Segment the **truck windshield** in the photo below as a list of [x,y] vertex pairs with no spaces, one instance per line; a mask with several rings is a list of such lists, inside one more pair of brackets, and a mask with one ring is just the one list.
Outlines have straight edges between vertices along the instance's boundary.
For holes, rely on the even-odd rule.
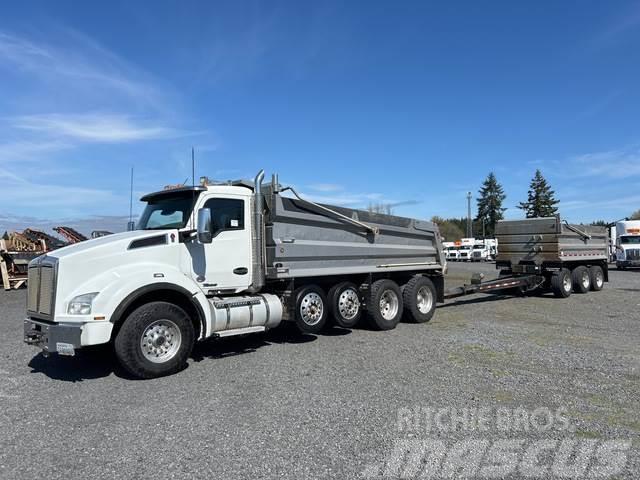
[[640,244],[640,236],[621,236],[620,239],[621,244]]
[[193,206],[195,196],[191,195],[169,196],[149,200],[140,218],[138,225],[138,229],[146,230],[165,229],[179,229],[185,227],[189,219]]

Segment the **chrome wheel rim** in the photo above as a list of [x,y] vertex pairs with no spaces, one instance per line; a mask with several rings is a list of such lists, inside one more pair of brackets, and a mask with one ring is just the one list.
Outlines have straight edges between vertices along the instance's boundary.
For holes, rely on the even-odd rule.
[[172,359],[177,353],[181,345],[181,333],[179,328],[173,321],[166,319],[163,319],[152,322],[143,332],[140,343],[141,348],[144,358],[154,363],[163,363]]
[[380,299],[379,306],[382,317],[386,320],[393,320],[396,316],[398,312],[399,306],[399,300],[397,295],[394,291],[390,290],[385,290]]
[[360,303],[357,292],[352,288],[348,288],[342,291],[338,299],[338,310],[340,314],[343,318],[347,320],[351,320],[356,317],[359,311],[360,307]]
[[304,323],[311,326],[315,325],[321,321],[324,309],[322,298],[316,292],[310,292],[304,296],[300,304],[300,316]]
[[589,275],[588,271],[586,271],[582,273],[581,280],[582,285],[584,289],[588,289],[590,285],[590,282]]
[[595,281],[598,288],[600,288],[602,287],[604,283],[604,279],[603,274],[601,271],[598,271],[595,276]]
[[571,277],[570,279],[569,275],[565,275],[563,281],[563,287],[566,292],[570,291],[572,286]]
[[433,295],[431,289],[423,285],[417,292],[417,307],[421,314],[427,314],[431,310],[433,303]]

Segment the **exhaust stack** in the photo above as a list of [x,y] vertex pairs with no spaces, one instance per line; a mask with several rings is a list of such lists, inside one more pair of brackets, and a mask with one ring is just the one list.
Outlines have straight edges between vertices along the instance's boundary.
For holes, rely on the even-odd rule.
[[252,284],[250,290],[255,293],[261,290],[265,283],[265,265],[264,238],[264,223],[263,219],[264,209],[264,198],[262,192],[262,183],[265,173],[261,168],[254,180],[253,224],[253,263]]

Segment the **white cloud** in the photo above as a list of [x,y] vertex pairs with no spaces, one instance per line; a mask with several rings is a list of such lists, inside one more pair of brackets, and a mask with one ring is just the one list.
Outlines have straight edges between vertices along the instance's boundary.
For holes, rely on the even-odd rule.
[[611,178],[626,178],[640,175],[640,149],[636,148],[629,149],[623,149],[591,153],[577,156],[572,158],[570,167],[572,174],[582,176],[601,176]]
[[81,208],[103,209],[107,205],[122,203],[123,207],[127,204],[126,199],[121,199],[110,190],[80,186],[70,186],[29,180],[20,176],[14,171],[0,168],[0,178],[3,198],[10,199],[13,205],[19,206],[21,210],[32,210],[36,213],[44,207],[47,209],[54,208],[62,211]]
[[66,149],[71,148],[70,144],[58,140],[40,141],[28,141],[20,141],[4,143],[0,144],[0,164],[16,161],[27,161],[36,159],[43,155]]
[[336,184],[326,183],[320,183],[316,184],[311,184],[308,188],[315,191],[322,192],[335,192],[344,190],[344,186]]
[[0,66],[8,67],[12,65],[21,71],[27,72],[37,79],[47,83],[58,83],[69,89],[89,88],[94,91],[108,89],[110,93],[123,95],[138,103],[142,102],[153,105],[157,104],[159,93],[154,85],[154,81],[87,37],[76,32],[66,31],[74,47],[65,48],[36,42],[4,32],[0,32]]
[[88,142],[121,142],[169,138],[180,136],[180,132],[170,128],[158,125],[146,124],[127,115],[94,113],[86,114],[43,114],[19,116],[12,120],[14,127],[55,137],[65,137],[71,139]]

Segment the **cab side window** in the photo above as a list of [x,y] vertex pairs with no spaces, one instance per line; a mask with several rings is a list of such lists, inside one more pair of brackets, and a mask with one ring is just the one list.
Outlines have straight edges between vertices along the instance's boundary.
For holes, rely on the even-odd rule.
[[244,200],[221,198],[214,198],[205,202],[204,208],[208,208],[211,210],[212,230],[213,237],[223,231],[230,230],[244,230]]

